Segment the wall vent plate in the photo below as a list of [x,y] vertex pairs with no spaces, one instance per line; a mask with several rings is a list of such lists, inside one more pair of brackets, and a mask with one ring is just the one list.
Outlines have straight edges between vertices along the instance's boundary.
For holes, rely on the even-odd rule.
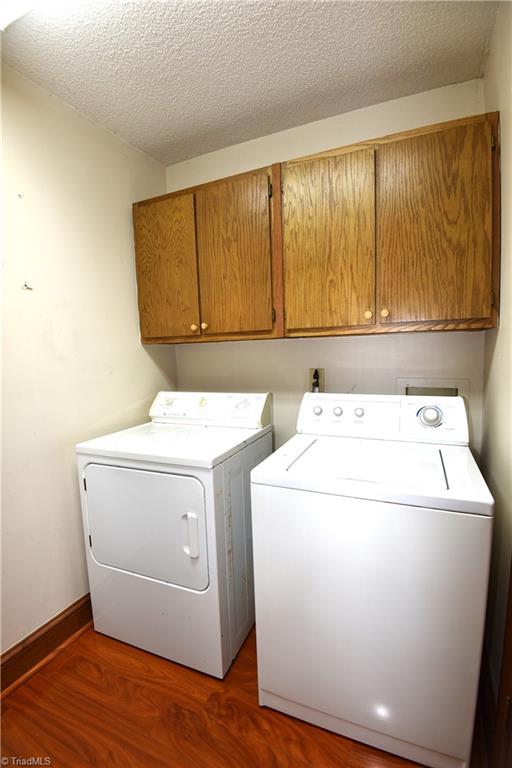
[[445,397],[454,397],[458,396],[458,387],[430,387],[409,385],[405,387],[405,395],[418,396]]
[[402,395],[438,397],[455,396],[463,396],[468,403],[470,392],[470,382],[468,379],[442,378],[431,379],[410,377],[406,378],[396,378],[396,393]]

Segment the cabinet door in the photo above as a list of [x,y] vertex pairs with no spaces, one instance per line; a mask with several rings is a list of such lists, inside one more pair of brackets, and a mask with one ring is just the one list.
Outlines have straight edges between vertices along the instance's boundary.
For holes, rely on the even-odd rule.
[[379,318],[389,322],[397,322],[485,318],[491,316],[491,293],[492,167],[491,128],[487,122],[479,122],[421,135],[381,146],[377,154],[378,255],[379,273]]
[[374,150],[372,148],[317,160],[288,164],[284,171],[283,196],[283,244],[286,327],[288,331],[322,329],[373,324],[375,280],[374,274],[375,202],[374,175]]
[[178,336],[194,336],[199,334],[199,304],[193,194],[179,196],[134,205],[134,222],[139,308],[142,338],[158,338]]
[[196,191],[196,213],[202,329],[205,334],[243,333],[272,331],[272,297],[269,186],[268,172],[264,170],[205,186]]

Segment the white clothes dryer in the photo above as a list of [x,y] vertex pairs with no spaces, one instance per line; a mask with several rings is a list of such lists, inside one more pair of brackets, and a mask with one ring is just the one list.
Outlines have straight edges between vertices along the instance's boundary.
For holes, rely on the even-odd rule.
[[249,476],[251,469],[271,453],[270,394],[249,394],[159,392],[150,410],[151,422],[76,445],[89,582],[95,630],[222,679],[254,622],[253,574]]
[[468,446],[467,421],[463,399],[360,395],[306,394],[298,418],[298,434],[252,471],[252,504],[255,577],[258,680],[260,703],[352,738],[435,768],[461,768],[469,766],[485,616],[492,527],[493,501]]

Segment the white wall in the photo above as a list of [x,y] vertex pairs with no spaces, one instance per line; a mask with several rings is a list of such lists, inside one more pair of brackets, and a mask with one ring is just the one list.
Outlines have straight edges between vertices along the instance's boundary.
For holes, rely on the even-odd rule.
[[[87,592],[74,453],[75,442],[144,420],[151,400],[158,389],[171,386],[176,373],[173,349],[143,348],[139,341],[130,203],[165,191],[165,172],[163,167],[12,71],[3,71],[3,132],[7,231],[4,271],[4,340],[3,617],[3,650],[11,646]],[[33,290],[23,290],[25,281]]]
[[512,414],[511,407],[512,393],[511,370],[512,338],[512,229],[511,225],[512,193],[512,3],[504,3],[499,10],[484,81],[486,107],[489,111],[500,110],[501,117],[502,245],[501,306],[499,330],[486,332],[483,455],[486,476],[496,501],[496,509],[493,562],[489,603],[487,643],[490,654],[491,676],[495,694],[497,693],[504,628],[512,545]]
[[438,334],[402,334],[398,336],[349,337],[218,343],[199,345],[183,345],[176,348],[179,388],[187,390],[240,391],[269,391],[274,393],[274,428],[277,447],[294,434],[299,404],[308,386],[309,368],[325,367],[325,391],[364,393],[397,393],[398,379],[403,377],[414,383],[414,379],[433,378],[450,384],[454,380],[468,392],[472,418],[471,427],[475,445],[480,442],[484,335],[480,333],[452,333],[440,338]]
[[[479,448],[481,429],[482,383],[484,333],[405,334],[374,338],[368,337],[305,339],[176,346],[179,387],[183,389],[268,390],[275,392],[274,418],[278,445],[293,434],[300,397],[307,387],[309,368],[319,366],[326,368],[326,390],[341,391],[395,393],[400,377],[458,379],[469,395],[474,447]],[[395,100],[285,131],[179,163],[167,168],[167,186],[170,191],[298,156],[425,125],[484,112],[482,81],[472,81]]]
[[484,112],[483,88],[481,79],[464,83],[445,87],[393,100],[297,127],[236,145],[172,165],[167,167],[167,190],[172,191],[286,160],[426,125]]

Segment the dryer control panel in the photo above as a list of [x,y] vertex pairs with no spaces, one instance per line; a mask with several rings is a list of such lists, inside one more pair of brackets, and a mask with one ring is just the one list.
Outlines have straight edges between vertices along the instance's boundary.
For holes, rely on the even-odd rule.
[[331,394],[327,393],[306,393],[301,404],[297,426],[298,433],[370,438],[461,445],[468,445],[469,440],[467,415],[463,397],[441,397],[435,398],[420,396]]
[[192,424],[210,426],[240,427],[257,429],[269,425],[271,421],[271,393],[208,393],[163,391],[158,393],[150,409],[150,417],[152,421],[160,423],[181,424]]

